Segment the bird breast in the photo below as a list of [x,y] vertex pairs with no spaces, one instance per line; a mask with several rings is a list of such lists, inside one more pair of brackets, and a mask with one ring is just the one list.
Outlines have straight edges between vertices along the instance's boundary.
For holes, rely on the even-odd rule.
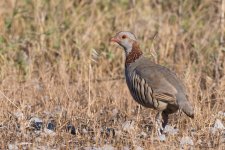
[[132,96],[135,100],[137,102],[142,105],[146,107],[153,108],[157,107],[157,105],[159,105],[157,101],[155,101],[153,97],[153,93],[152,89],[143,78],[142,78],[134,71],[130,73],[127,70],[126,72],[126,81],[130,92]]

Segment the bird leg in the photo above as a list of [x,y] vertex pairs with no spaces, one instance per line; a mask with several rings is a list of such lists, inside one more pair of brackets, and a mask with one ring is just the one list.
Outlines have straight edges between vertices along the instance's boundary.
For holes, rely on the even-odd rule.
[[161,135],[164,129],[168,122],[168,114],[166,112],[162,111],[160,111],[156,116],[156,122],[157,130],[159,137]]
[[168,112],[167,114],[164,110],[162,113],[162,120],[163,118],[162,124],[163,130],[165,127],[168,123]]
[[155,119],[156,121],[156,129],[159,136],[162,134],[163,129],[162,122],[163,122],[162,115],[162,111],[158,112]]

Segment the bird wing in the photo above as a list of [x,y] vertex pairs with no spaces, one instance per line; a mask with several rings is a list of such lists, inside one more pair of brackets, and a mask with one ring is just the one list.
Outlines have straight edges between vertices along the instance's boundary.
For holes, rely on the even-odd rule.
[[156,64],[150,65],[148,64],[150,63],[143,63],[142,65],[138,65],[134,70],[137,75],[145,80],[149,87],[150,86],[152,89],[154,98],[155,98],[158,100],[168,103],[176,103],[176,95],[178,92],[178,89],[176,88],[180,88],[179,90],[183,90],[185,94],[184,88],[182,84],[174,73],[165,67]]
[[[137,61],[133,64],[132,69],[133,67],[132,71],[145,82],[145,86],[149,89],[150,89],[152,98],[155,98],[156,100],[170,104],[179,106],[180,109],[186,114],[193,119],[194,115],[194,110],[191,104],[188,100],[187,94],[184,86],[181,80],[177,77],[175,73],[167,68],[160,65],[154,63],[149,60],[148,58],[143,57]],[[153,103],[155,101],[152,99]]]

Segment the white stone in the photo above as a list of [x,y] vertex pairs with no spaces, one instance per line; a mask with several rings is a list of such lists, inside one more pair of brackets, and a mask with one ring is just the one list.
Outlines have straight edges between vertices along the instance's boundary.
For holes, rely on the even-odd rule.
[[218,114],[224,117],[225,117],[225,112],[221,111],[219,111]]
[[85,135],[86,134],[89,132],[84,128],[83,127],[82,131]]
[[175,128],[169,125],[166,125],[164,130],[162,131],[165,133],[167,133],[173,135],[178,134],[179,129],[173,129]]
[[134,122],[132,121],[125,121],[122,125],[122,129],[125,131],[130,131],[134,129]]
[[187,136],[186,137],[182,137],[181,141],[180,139],[180,144],[181,146],[186,145],[192,145],[190,146],[194,145],[194,143],[191,137]]
[[220,121],[222,120],[216,119],[215,123],[214,124],[214,128],[223,130],[224,128],[225,130],[225,128],[222,122]]
[[112,110],[112,115],[113,117],[117,115],[118,113],[118,108],[117,110],[116,108]]
[[147,133],[146,133],[142,131],[141,133],[141,137],[142,135],[145,139],[147,137]]
[[105,150],[114,150],[115,148],[111,145],[106,145],[108,144],[105,145],[100,149]]
[[8,144],[8,149],[11,150],[18,150],[18,146],[14,144]]
[[19,120],[23,119],[24,115],[23,113],[18,111],[19,112],[16,112],[14,113],[15,117],[19,119]]
[[137,147],[136,145],[135,150],[144,150],[142,147],[138,146]]
[[42,122],[42,120],[36,117],[34,117],[29,120],[32,122]]
[[125,146],[124,145],[123,150],[129,150],[131,149],[127,146]]
[[44,132],[49,135],[51,136],[55,136],[57,134],[55,132],[46,128],[44,128]]
[[91,147],[85,147],[84,150],[101,150],[101,148]]
[[165,141],[166,139],[166,138],[165,134],[162,134],[158,136],[158,139],[161,141]]

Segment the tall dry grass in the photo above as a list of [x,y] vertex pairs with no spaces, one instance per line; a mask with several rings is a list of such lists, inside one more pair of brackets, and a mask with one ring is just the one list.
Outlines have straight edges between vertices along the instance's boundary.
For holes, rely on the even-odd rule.
[[[0,101],[1,106],[0,113],[0,121],[1,149],[6,149],[10,143],[17,144],[20,149],[24,146],[20,142],[28,142],[25,146],[29,149],[45,146],[49,148],[74,148],[81,149],[87,146],[101,146],[107,143],[121,149],[126,145],[132,149],[138,146],[148,149],[180,149],[180,139],[184,136],[190,136],[193,140],[195,149],[221,149],[225,147],[220,134],[213,134],[209,131],[216,119],[221,119],[225,123],[225,118],[217,114],[224,110],[225,92],[225,67],[224,54],[225,50],[224,37],[225,28],[223,17],[225,4],[221,1],[201,0],[180,0],[172,1],[150,0],[137,1],[133,0],[123,0],[116,2],[108,0],[103,1],[97,0],[32,0],[1,0],[0,5]],[[194,106],[196,115],[193,121],[180,112],[171,116],[170,124],[175,125],[179,130],[179,134],[174,136],[168,135],[167,140],[163,142],[155,141],[154,122],[155,111],[138,106],[132,99],[129,93],[124,80],[124,53],[119,47],[109,43],[109,38],[120,30],[128,30],[133,32],[137,35],[144,53],[155,61],[176,71],[183,80],[187,88],[191,102]],[[34,132],[29,125],[29,119],[35,116],[41,118],[45,123],[52,118],[56,123],[56,135],[52,136]],[[134,129],[130,132],[122,131],[122,125],[126,120],[134,121]],[[77,128],[76,135],[72,135],[64,130],[69,121]],[[116,130],[116,136],[103,134],[101,130],[107,127]],[[147,136],[142,137],[141,132],[146,132]],[[22,114],[19,118],[16,114],[18,113]],[[86,135],[82,130],[87,130]]]

